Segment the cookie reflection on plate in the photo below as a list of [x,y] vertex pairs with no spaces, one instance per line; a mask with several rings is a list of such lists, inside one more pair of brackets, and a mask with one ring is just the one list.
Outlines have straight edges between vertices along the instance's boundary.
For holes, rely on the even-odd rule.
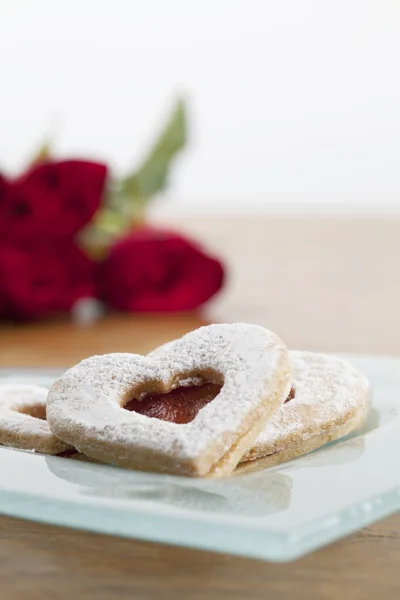
[[282,511],[289,507],[292,487],[292,480],[288,475],[276,472],[267,472],[239,478],[210,479],[196,480],[168,475],[162,475],[125,470],[100,464],[95,464],[84,461],[48,456],[45,460],[50,471],[59,478],[80,486],[82,494],[104,498],[139,501],[146,501],[164,504],[188,511],[239,514],[255,516],[264,516]]

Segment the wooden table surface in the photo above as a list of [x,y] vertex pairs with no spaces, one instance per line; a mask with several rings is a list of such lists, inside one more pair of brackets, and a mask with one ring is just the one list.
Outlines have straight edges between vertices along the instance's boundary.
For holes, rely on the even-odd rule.
[[[121,316],[110,317],[90,328],[73,327],[65,321],[28,325],[0,327],[0,366],[67,366],[90,354],[117,351],[145,352],[167,340],[181,335],[208,320],[244,320],[265,325],[279,333],[291,347],[335,351],[351,351],[400,355],[400,221],[290,219],[250,220],[198,220],[184,224],[225,255],[231,267],[226,291],[204,316],[188,315],[167,317]],[[0,517],[0,600],[68,599],[91,600],[119,599],[152,600],[162,596],[165,600],[194,599],[244,599],[365,600],[370,598],[395,599],[400,598],[400,515],[394,516],[293,563],[278,565],[235,557],[86,533]]]

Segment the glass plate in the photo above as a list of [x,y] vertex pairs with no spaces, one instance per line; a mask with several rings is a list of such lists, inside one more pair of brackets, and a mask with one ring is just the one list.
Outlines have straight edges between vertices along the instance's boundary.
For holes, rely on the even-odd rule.
[[[373,390],[372,410],[362,431],[288,463],[252,474],[217,480],[199,480],[166,475],[149,474],[57,457],[52,457],[4,448],[0,448],[0,513],[33,520],[92,531],[241,555],[275,561],[289,561],[361,528],[400,509],[400,359],[359,356],[354,355],[345,357],[369,377]],[[0,370],[0,381],[27,381],[49,385],[59,372],[46,370],[17,370]]]

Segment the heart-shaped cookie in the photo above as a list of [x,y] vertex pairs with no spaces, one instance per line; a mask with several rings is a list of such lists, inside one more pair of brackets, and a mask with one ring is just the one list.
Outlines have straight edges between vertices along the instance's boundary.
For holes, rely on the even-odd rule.
[[239,466],[239,472],[246,472],[269,467],[312,451],[331,441],[341,438],[362,426],[369,409],[369,384],[366,378],[345,360],[335,357],[311,352],[289,351],[293,377],[294,398],[282,406],[266,425],[252,446],[244,455]]
[[[338,439],[362,426],[369,407],[369,384],[366,378],[345,360],[323,354],[308,352],[290,351],[289,355],[293,381],[292,393],[287,400],[266,424],[257,438],[241,459],[235,473],[242,473],[270,467],[312,451],[331,441]],[[148,355],[160,358],[170,351],[178,340],[174,340],[159,347]]]
[[[88,456],[104,462],[126,467],[199,476],[224,475],[232,471],[273,413],[277,411],[289,393],[291,380],[287,348],[276,335],[258,326],[240,324],[203,326],[179,339],[160,359],[130,354],[114,354],[92,357],[83,361],[65,373],[50,389],[47,402],[47,417],[50,428],[55,435]],[[219,385],[221,389],[216,398],[201,409],[191,422],[178,424],[151,418],[136,412],[124,410],[124,405],[134,398],[141,400],[150,394],[164,394],[199,377],[203,381]]]
[[16,448],[35,451],[47,454],[57,454],[69,450],[70,446],[58,439],[52,434],[46,421],[46,401],[48,390],[42,386],[23,384],[5,384],[0,386],[0,444]]

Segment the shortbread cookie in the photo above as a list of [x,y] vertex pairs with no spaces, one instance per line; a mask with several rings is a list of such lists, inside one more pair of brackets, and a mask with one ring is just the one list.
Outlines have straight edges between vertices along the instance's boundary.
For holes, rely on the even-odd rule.
[[[101,461],[125,467],[198,476],[224,475],[231,472],[271,417],[276,412],[287,397],[291,386],[288,352],[282,341],[274,334],[258,326],[241,324],[204,326],[179,339],[160,359],[130,354],[114,354],[92,357],[83,361],[65,373],[50,389],[47,402],[47,419],[53,433],[86,455]],[[152,394],[166,394],[172,390],[199,380],[222,387],[217,396],[196,414],[193,420],[179,424],[146,416],[135,411],[124,410],[124,406],[135,398],[141,400]]]
[[[293,380],[293,388],[286,401],[275,415],[266,423],[265,427],[252,446],[243,456],[235,473],[242,473],[269,467],[310,452],[329,442],[343,437],[352,431],[362,426],[369,407],[369,384],[365,377],[344,360],[331,356],[309,352],[289,351]],[[173,347],[177,340],[162,345],[148,355],[160,358]],[[188,389],[187,395],[196,395],[196,405],[200,403],[199,395]],[[157,410],[162,414],[162,405]]]
[[369,384],[365,377],[346,361],[332,356],[307,352],[290,351],[290,355],[293,377],[294,398],[285,403],[266,425],[251,448],[244,455],[241,462],[263,458],[262,468],[275,465],[309,452],[331,441],[342,437],[363,425],[369,406]]
[[22,384],[5,384],[0,386],[0,444],[15,448],[35,451],[47,454],[57,454],[69,450],[71,447],[51,433],[46,418],[46,399],[48,390],[42,386]]

